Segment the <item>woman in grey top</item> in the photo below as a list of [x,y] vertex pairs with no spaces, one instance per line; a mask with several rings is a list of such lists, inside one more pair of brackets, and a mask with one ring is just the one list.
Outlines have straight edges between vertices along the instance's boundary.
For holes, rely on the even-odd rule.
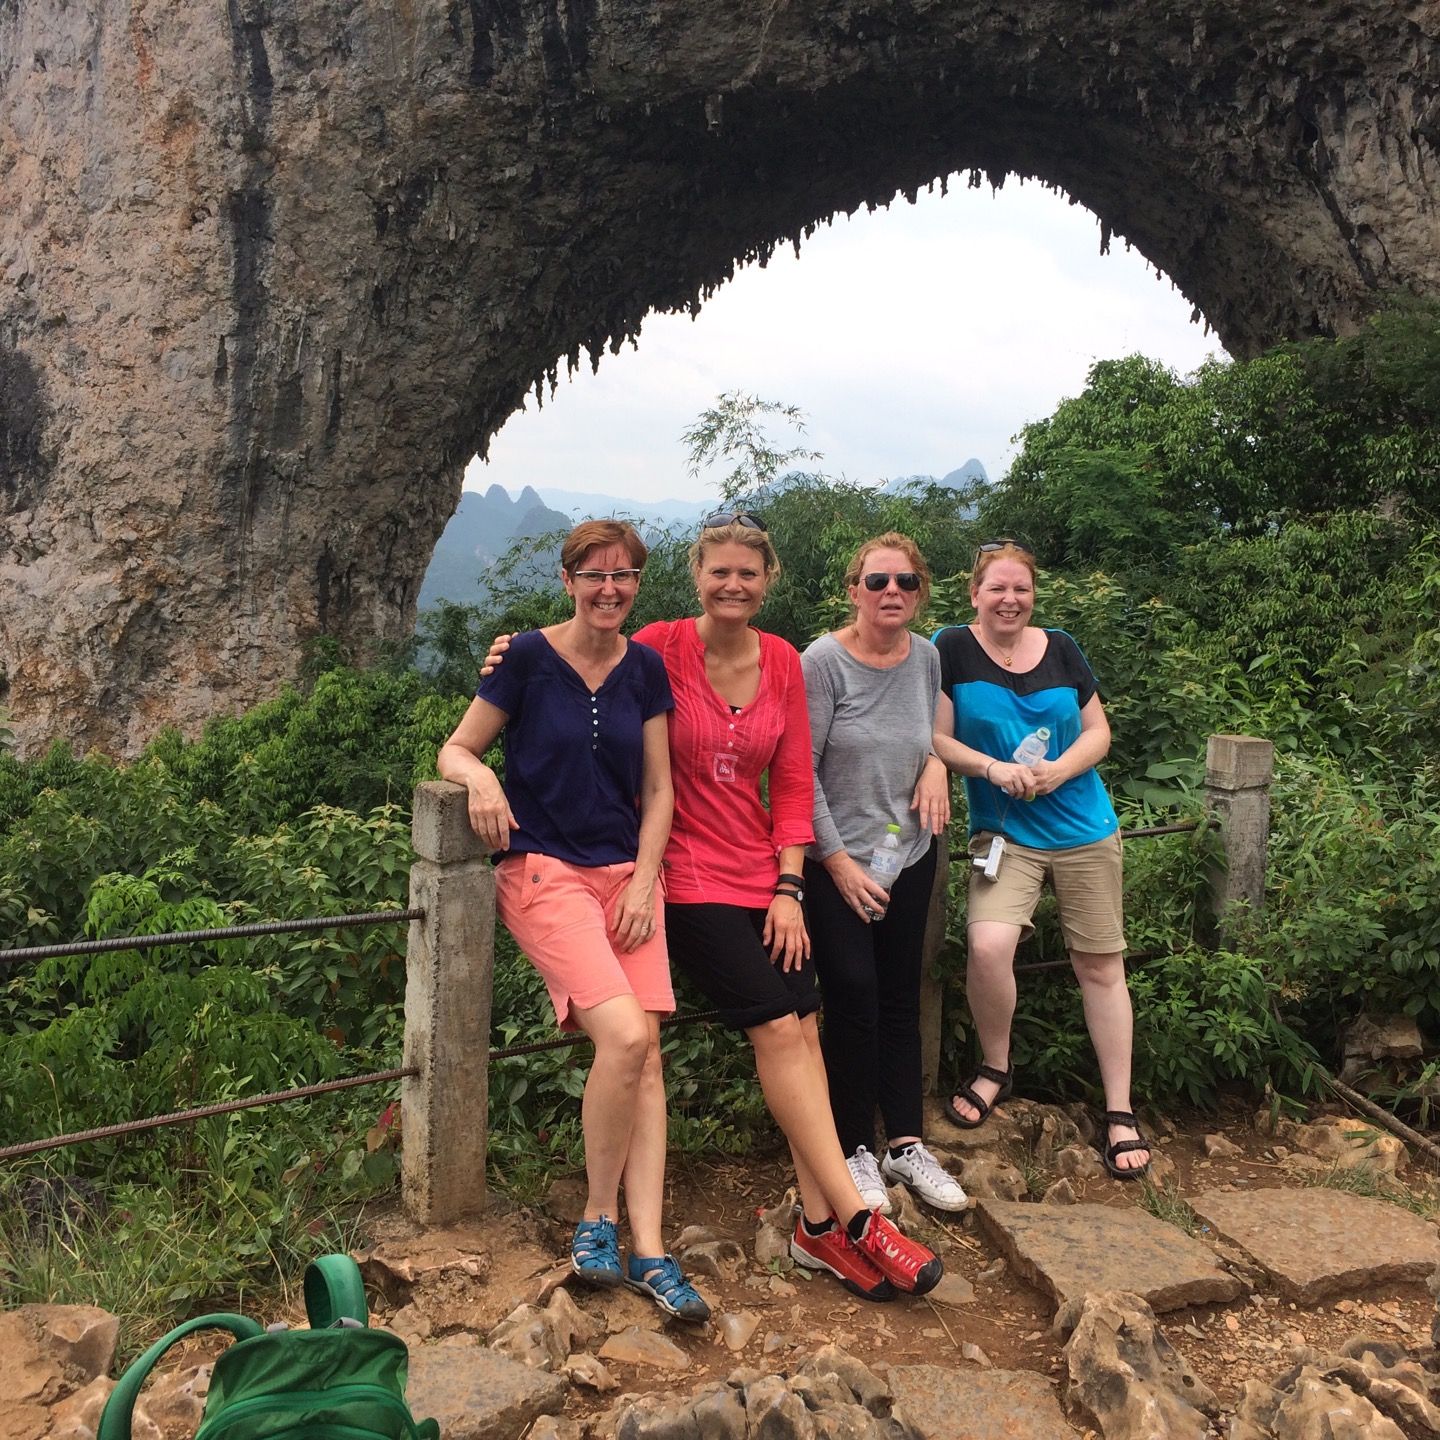
[[[929,571],[914,541],[894,531],[863,543],[845,573],[853,617],[848,624],[814,642],[802,656],[815,759],[815,843],[806,854],[805,889],[813,959],[824,996],[823,1045],[836,1128],[865,1204],[890,1212],[885,1180],[905,1184],[929,1204],[951,1212],[967,1205],[965,1193],[923,1144],[919,999],[923,942],[936,861],[934,839],[949,821],[949,794],[945,768],[931,750],[940,683],[939,657],[932,643],[907,628],[929,595]],[[889,885],[874,878],[868,867],[889,826],[897,826],[900,873]],[[879,1104],[888,1138],[883,1159],[875,1154],[874,1114]]]

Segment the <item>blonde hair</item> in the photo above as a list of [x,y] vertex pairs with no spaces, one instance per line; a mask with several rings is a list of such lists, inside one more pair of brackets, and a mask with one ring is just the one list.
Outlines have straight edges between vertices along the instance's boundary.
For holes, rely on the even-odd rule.
[[732,521],[728,524],[703,528],[698,537],[689,547],[688,555],[691,572],[697,575],[702,567],[707,547],[728,544],[736,544],[755,551],[761,557],[767,585],[777,579],[781,571],[780,561],[766,531]]
[[[927,563],[913,539],[899,532],[892,531],[864,541],[856,551],[845,572],[844,582],[848,590],[860,584],[865,559],[878,549],[894,549],[904,554],[911,569],[920,579],[916,613],[922,613],[927,607],[931,591],[931,576]],[[857,612],[852,601],[850,619],[854,619]]]
[[1037,578],[1037,569],[1035,557],[1029,549],[1006,539],[994,550],[978,550],[972,571],[970,585],[972,595],[978,590],[989,567],[1000,560],[1016,560],[1028,569],[1033,586]]

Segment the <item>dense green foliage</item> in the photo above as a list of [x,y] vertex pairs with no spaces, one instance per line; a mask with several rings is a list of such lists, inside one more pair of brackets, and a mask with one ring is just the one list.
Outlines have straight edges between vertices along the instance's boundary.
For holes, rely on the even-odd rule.
[[[1229,1085],[1303,1092],[1314,1060],[1332,1061],[1338,1027],[1362,1007],[1440,1021],[1440,558],[1436,530],[1440,338],[1433,310],[1388,311],[1352,341],[1303,345],[1182,379],[1139,357],[1096,364],[1085,392],[1025,431],[1013,469],[997,486],[892,494],[792,469],[818,457],[770,439],[765,426],[795,424],[795,412],[745,396],[724,396],[685,436],[693,467],[726,466],[725,500],[762,509],[785,568],[760,621],[800,645],[842,620],[841,574],[860,540],[891,527],[915,536],[937,576],[927,625],[965,622],[972,548],[982,537],[1016,533],[1035,547],[1043,565],[1036,619],[1075,634],[1100,678],[1115,738],[1106,773],[1127,824],[1199,815],[1205,737],[1220,730],[1267,736],[1278,747],[1267,907],[1230,923],[1225,950],[1206,949],[1208,873],[1217,860],[1213,830],[1134,843],[1127,850],[1127,928],[1135,951],[1136,1093],[1204,1102]],[[12,758],[0,714],[0,931],[12,945],[404,906],[410,856],[406,804],[465,705],[491,635],[563,617],[564,594],[498,583],[484,609],[443,605],[422,627],[423,668],[318,666],[304,684],[238,718],[217,719],[194,744],[168,733],[128,767],[56,749],[29,764]],[[390,926],[15,964],[0,969],[0,1135],[19,1140],[398,1063],[404,932]],[[288,1270],[297,1257],[337,1242],[350,1203],[393,1180],[394,1095],[369,1089],[81,1147],[12,1166],[0,1187],[0,1292],[17,1299],[145,1295],[151,1308]],[[556,1164],[577,1164],[584,1051],[555,1050],[493,1064],[491,1162],[502,1181],[525,1192]],[[674,1144],[742,1150],[767,1126],[747,1050],[730,1034],[697,1027],[666,1032]],[[1093,1095],[1097,1082],[1073,982],[1063,969],[1024,976],[1015,1050],[1030,1094]],[[526,1043],[552,1033],[541,983],[503,934],[497,949],[494,1045]],[[656,541],[632,621],[695,612],[685,534]],[[95,1184],[82,1220],[58,1224],[8,1203],[29,1182]],[[943,974],[956,983],[964,964],[963,868],[958,864]],[[956,1071],[970,1036],[959,983],[949,985],[947,1063]],[[1064,957],[1053,915],[1043,909],[1028,960]]]

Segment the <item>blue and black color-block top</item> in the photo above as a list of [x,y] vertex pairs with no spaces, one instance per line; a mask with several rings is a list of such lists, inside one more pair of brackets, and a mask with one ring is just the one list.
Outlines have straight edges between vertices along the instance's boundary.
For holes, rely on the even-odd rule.
[[594,693],[539,630],[516,635],[501,666],[481,681],[476,694],[506,713],[504,792],[520,827],[512,833],[510,855],[539,852],[585,868],[634,861],[638,852],[639,800],[643,774],[643,726],[646,721],[673,708],[672,693],[661,657],[653,650],[629,641],[624,656]]
[[[963,745],[1006,762],[1026,735],[1043,726],[1050,730],[1047,758],[1053,761],[1081,735],[1080,711],[1098,691],[1096,679],[1074,639],[1061,629],[1046,630],[1047,648],[1035,668],[1018,673],[1001,666],[985,653],[969,626],[951,626],[938,631],[933,638],[940,655],[942,691],[954,704],[956,737]],[[1101,840],[1119,829],[1115,811],[1097,771],[1092,767],[1053,791],[1030,802],[1017,801],[980,777],[965,778],[971,835],[981,831],[1000,833],[1020,844],[1043,850],[1064,849]]]

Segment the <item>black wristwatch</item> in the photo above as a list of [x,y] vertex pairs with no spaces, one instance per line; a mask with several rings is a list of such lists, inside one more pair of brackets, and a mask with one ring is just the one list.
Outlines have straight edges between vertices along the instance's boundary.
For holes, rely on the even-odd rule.
[[782,896],[795,899],[798,902],[803,904],[804,898],[804,893],[803,889],[781,889],[777,888],[774,893],[777,897]]

